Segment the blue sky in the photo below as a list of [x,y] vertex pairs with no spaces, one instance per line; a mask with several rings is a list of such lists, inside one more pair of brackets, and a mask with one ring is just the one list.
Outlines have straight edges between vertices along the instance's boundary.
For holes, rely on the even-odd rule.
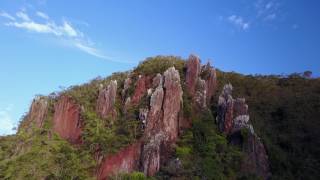
[[199,55],[205,63],[209,58],[217,68],[227,71],[235,71],[247,74],[286,74],[311,70],[315,76],[320,76],[320,26],[319,22],[320,16],[320,1],[316,0],[169,0],[137,0],[133,1],[113,0],[68,1],[62,0],[0,0],[0,7],[0,82],[1,86],[0,101],[0,135],[14,133],[11,129],[16,126],[21,116],[27,111],[34,96],[38,94],[47,94],[58,90],[62,87],[84,83],[98,76],[106,76],[116,71],[128,70],[136,66],[138,62],[150,56],[161,55],[175,55],[186,57],[191,53]]

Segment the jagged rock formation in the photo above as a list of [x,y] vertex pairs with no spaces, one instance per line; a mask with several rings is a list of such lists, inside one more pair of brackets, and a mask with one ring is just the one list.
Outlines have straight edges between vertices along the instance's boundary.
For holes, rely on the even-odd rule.
[[206,108],[208,104],[210,104],[212,98],[215,92],[217,84],[216,73],[215,69],[208,63],[207,65],[201,67],[200,59],[196,56],[191,54],[186,64],[186,84],[188,91],[189,95],[194,98],[193,99],[194,103],[201,109]]
[[101,116],[99,117],[106,118],[111,117],[114,119],[116,116],[116,111],[114,108],[114,104],[116,99],[117,89],[117,81],[111,81],[107,88],[100,91],[99,94],[97,102],[97,113]]
[[190,55],[188,60],[186,64],[186,84],[188,91],[191,96],[194,96],[196,91],[196,87],[200,73],[200,60],[197,56],[193,55]]
[[231,84],[226,84],[223,89],[218,101],[218,115],[216,119],[219,129],[223,132],[228,135],[230,140],[231,144],[239,145],[242,148],[246,155],[244,159],[241,167],[244,172],[253,173],[265,179],[270,179],[270,172],[269,168],[268,157],[265,149],[263,144],[260,139],[255,133],[252,125],[250,124],[248,110],[248,106],[245,102],[244,98],[233,99],[232,94],[233,89]]
[[[216,71],[209,63],[203,66],[200,65],[200,60],[197,56],[191,55],[188,60],[180,70],[185,67],[185,82],[181,82],[179,71],[173,66],[168,68],[162,73],[150,75],[134,73],[127,75],[119,81],[111,80],[107,87],[97,90],[94,94],[98,92],[98,96],[93,99],[94,104],[92,110],[103,120],[111,118],[111,127],[117,118],[123,120],[130,114],[128,120],[135,119],[139,119],[142,123],[143,134],[133,141],[134,143],[124,148],[120,149],[117,153],[105,155],[97,148],[96,156],[97,154],[98,169],[96,173],[98,179],[106,179],[110,176],[120,173],[129,173],[133,171],[141,171],[148,176],[153,176],[159,171],[161,166],[166,165],[171,162],[170,156],[174,150],[174,146],[182,130],[192,127],[192,122],[190,117],[184,117],[183,104],[183,94],[182,85],[186,86],[186,94],[191,101],[192,113],[197,115],[210,107],[214,95],[217,88],[217,80]],[[218,100],[218,110],[217,123],[220,131],[224,132],[230,138],[230,142],[241,146],[243,150],[247,155],[241,168],[248,172],[253,172],[267,179],[269,176],[268,158],[264,147],[261,141],[254,132],[253,128],[249,121],[248,108],[244,98],[233,99],[232,94],[232,84],[226,84]],[[84,112],[84,108],[70,97],[66,95],[61,95],[57,100],[54,107],[53,124],[52,130],[63,138],[75,145],[82,144],[83,123],[81,117],[81,113]],[[37,98],[33,102],[27,119],[35,123],[37,127],[42,128],[48,109],[48,103],[45,98]],[[120,99],[119,104],[122,103],[123,110],[115,109],[115,102]],[[119,93],[117,98],[118,82],[123,85],[123,89]],[[248,130],[248,136],[243,135],[244,130]],[[133,109],[135,112],[134,116],[128,111]],[[179,160],[174,163],[179,164]]]
[[135,89],[132,97],[131,98],[131,103],[134,105],[138,104],[143,96],[144,96],[147,91],[151,86],[151,84],[152,78],[148,76],[140,75],[136,83]]
[[63,138],[74,144],[78,144],[81,143],[82,122],[81,121],[80,115],[81,109],[79,105],[74,102],[71,98],[66,96],[61,96],[63,97],[60,97],[56,105],[55,106],[55,112],[53,118],[53,131],[60,135]]
[[48,98],[46,97],[39,96],[35,98],[32,103],[28,114],[26,117],[25,124],[23,125],[26,131],[29,132],[31,131],[33,126],[34,126],[37,128],[41,128],[43,127],[44,119],[45,119],[48,112]]
[[[179,130],[178,128],[180,105],[182,102],[182,88],[181,88],[179,72],[173,67],[167,70],[164,74],[164,84],[162,85],[163,79],[158,75],[154,79],[154,84],[160,83],[154,92],[151,97],[150,104],[150,110],[148,116],[145,133],[145,143],[143,151],[143,155],[142,160],[143,170],[145,174],[151,176],[155,174],[160,168],[161,163],[167,158],[167,154],[170,150],[170,146],[177,140]],[[167,148],[163,148],[164,145]]]

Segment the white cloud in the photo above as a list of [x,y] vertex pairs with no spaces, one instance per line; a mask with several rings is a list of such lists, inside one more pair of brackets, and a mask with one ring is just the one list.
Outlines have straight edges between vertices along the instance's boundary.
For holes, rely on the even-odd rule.
[[77,31],[67,22],[65,20],[63,26],[61,29],[69,36],[73,37],[77,37],[78,35]]
[[19,12],[17,12],[16,15],[18,17],[25,21],[31,21],[31,20],[27,14],[21,11]]
[[32,21],[29,22],[20,22],[22,23],[15,22],[11,22],[4,24],[8,26],[13,26],[19,28],[25,29],[31,31],[33,31],[39,33],[52,33],[58,36],[62,33],[54,30],[52,25],[48,24],[44,24],[36,23]]
[[48,20],[49,18],[50,17],[46,14],[42,12],[38,11],[37,13],[36,11],[36,15],[44,19]]
[[108,59],[108,57],[104,55],[96,49],[92,47],[86,45],[79,42],[78,42],[74,44],[76,47],[85,52],[91,55],[95,56],[99,58],[106,59]]
[[240,16],[234,15],[232,15],[228,17],[229,22],[233,24],[243,30],[247,30],[250,26],[250,23],[246,21]]
[[[27,30],[31,32],[46,34],[56,37],[62,38],[62,40],[66,40],[71,43],[70,46],[77,48],[82,51],[98,58],[110,60],[110,59],[94,47],[92,42],[84,34],[84,33],[77,29],[69,22],[65,20],[60,25],[52,20],[51,20],[49,16],[43,12],[37,11],[36,15],[47,21],[43,22],[37,22],[31,18],[25,11],[20,11],[16,13],[16,17],[18,17],[18,20],[9,14],[7,13],[1,13],[0,15],[5,17],[11,21],[4,24],[7,26],[14,27]],[[116,62],[121,62],[120,60]]]
[[9,106],[1,110],[0,111],[0,135],[3,135],[14,134],[15,132],[16,131],[12,129],[15,128],[16,124],[11,117],[10,112],[11,114],[12,106],[13,105],[9,105]]
[[13,21],[15,20],[15,18],[7,13],[5,12],[0,12],[0,16],[4,17]]

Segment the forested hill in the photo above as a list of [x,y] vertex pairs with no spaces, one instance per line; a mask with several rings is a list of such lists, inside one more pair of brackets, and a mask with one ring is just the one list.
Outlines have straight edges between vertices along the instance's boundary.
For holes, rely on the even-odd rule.
[[192,55],[188,59],[172,56],[158,56],[146,59],[131,71],[115,73],[108,77],[95,79],[88,83],[78,86],[73,86],[63,91],[45,96],[38,96],[33,100],[29,112],[21,120],[17,134],[0,138],[0,179],[301,179],[305,180],[320,179],[320,78],[311,78],[311,72],[282,76],[244,75],[233,72],[223,72],[208,64],[202,65],[199,57]]

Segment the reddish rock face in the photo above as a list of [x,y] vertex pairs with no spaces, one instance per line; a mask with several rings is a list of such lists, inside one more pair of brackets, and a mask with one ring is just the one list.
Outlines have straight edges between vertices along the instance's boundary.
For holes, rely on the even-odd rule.
[[171,67],[165,72],[164,73],[164,82],[165,94],[163,108],[164,113],[163,122],[164,127],[163,128],[165,134],[168,141],[173,141],[174,143],[177,139],[179,130],[178,126],[179,118],[179,113],[181,105],[182,99],[182,88],[181,88],[179,72],[173,67]]
[[[130,172],[137,169],[138,166],[141,162],[141,169],[147,176],[152,176],[159,171],[160,167],[167,159],[167,155],[171,149],[171,145],[174,144],[178,137],[179,129],[179,120],[180,106],[182,102],[182,88],[181,88],[179,72],[173,67],[164,72],[163,76],[159,74],[154,78],[152,84],[149,77],[140,77],[137,83],[135,92],[132,101],[136,101],[138,104],[142,96],[148,91],[151,96],[149,107],[146,107],[140,110],[141,119],[145,120],[145,128],[143,136],[141,140],[142,143],[138,145],[132,145],[114,155],[107,157],[101,166],[98,175],[98,179],[102,179],[114,174],[121,172]],[[153,90],[148,88],[150,87],[156,88]],[[142,150],[140,147],[142,144]]]
[[200,60],[197,56],[191,55],[190,56],[186,64],[186,70],[187,68],[186,75],[186,85],[190,95],[193,96],[195,95],[197,82],[200,74]]
[[234,110],[233,107],[234,101],[231,95],[232,93],[232,85],[230,84],[228,84],[224,86],[222,94],[219,96],[218,107],[218,114],[217,119],[219,130],[227,134],[232,130],[233,126],[233,118],[234,118],[233,114]]
[[[145,143],[143,148],[142,161],[143,170],[146,175],[152,176],[159,171],[161,165],[167,160],[167,155],[171,149],[170,147],[177,139],[179,131],[179,117],[180,107],[182,100],[182,89],[180,83],[180,79],[179,72],[173,67],[167,70],[164,74],[164,77],[159,76],[159,74],[157,78],[154,78],[154,84],[158,83],[158,86],[151,96],[150,105],[150,110],[148,115],[147,124],[144,137]],[[164,80],[164,84],[162,84]]]
[[117,81],[111,81],[107,88],[100,91],[97,102],[97,112],[102,118],[106,118],[110,117],[115,118],[116,116],[116,110],[114,109],[114,105],[116,97],[117,91]]
[[55,106],[55,111],[53,119],[53,131],[60,135],[60,137],[69,141],[70,143],[77,144],[81,143],[81,129],[80,110],[80,106],[74,103],[74,101],[70,98],[66,96],[62,96],[59,100]]
[[133,95],[131,99],[131,103],[133,104],[137,104],[139,103],[141,98],[145,95],[149,87],[150,89],[151,85],[151,77],[143,76],[141,75],[137,81],[136,84],[135,90]]
[[208,75],[205,80],[206,82],[206,93],[207,101],[208,105],[210,103],[215,92],[217,87],[217,83],[216,70],[212,67],[211,67],[209,63],[206,66],[207,72],[208,70]]
[[141,152],[141,142],[139,141],[121,150],[117,153],[113,155],[107,156],[104,160],[99,169],[97,179],[102,180],[106,180],[110,176],[120,173],[129,173],[135,170],[139,170],[139,164]]
[[46,117],[48,110],[48,99],[45,97],[36,97],[33,101],[30,109],[28,114],[26,118],[25,127],[28,133],[29,132],[34,124],[36,128],[41,128],[43,127],[43,123]]

